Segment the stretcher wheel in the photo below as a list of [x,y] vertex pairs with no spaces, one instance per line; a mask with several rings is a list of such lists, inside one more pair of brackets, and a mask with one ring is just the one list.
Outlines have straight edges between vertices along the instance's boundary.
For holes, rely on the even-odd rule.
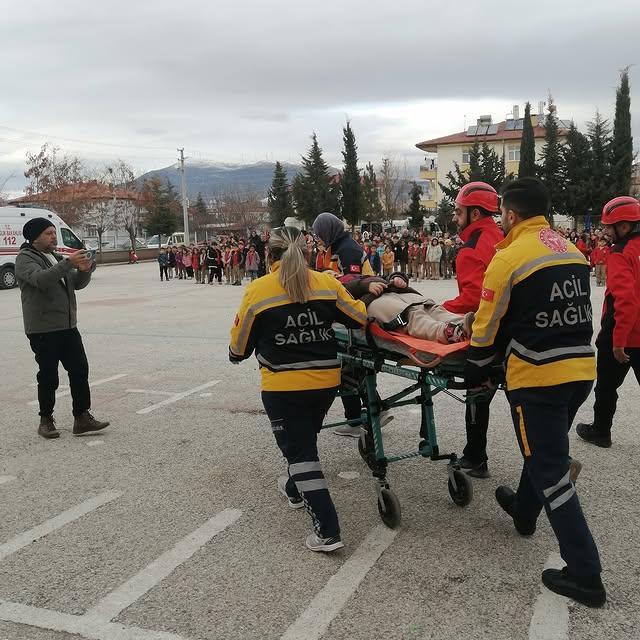
[[393,529],[398,527],[401,521],[401,508],[400,503],[394,492],[391,489],[383,488],[380,493],[380,497],[378,501],[378,509],[380,517],[385,525],[390,528]]
[[448,488],[450,496],[455,504],[462,507],[467,506],[472,501],[473,495],[473,487],[472,483],[466,474],[458,469],[453,472],[457,488],[455,491],[450,478],[448,481]]

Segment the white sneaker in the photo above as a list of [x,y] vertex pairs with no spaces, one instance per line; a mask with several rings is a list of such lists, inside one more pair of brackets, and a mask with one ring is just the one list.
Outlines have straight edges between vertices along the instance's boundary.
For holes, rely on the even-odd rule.
[[313,533],[306,537],[305,543],[308,549],[318,552],[332,552],[345,546],[338,535],[330,538],[320,538],[317,534]]
[[280,476],[277,481],[278,490],[287,500],[290,508],[295,509],[299,509],[304,507],[304,501],[301,499],[297,500],[297,501],[290,498],[286,491],[286,485],[288,481],[288,476]]
[[361,426],[355,425],[345,425],[336,428],[332,431],[336,435],[350,437],[355,438],[359,438],[361,433]]

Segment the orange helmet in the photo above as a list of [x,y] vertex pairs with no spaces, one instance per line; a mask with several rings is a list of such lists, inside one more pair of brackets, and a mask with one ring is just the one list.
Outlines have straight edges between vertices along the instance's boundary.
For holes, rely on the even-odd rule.
[[494,213],[499,212],[498,201],[498,195],[495,189],[490,185],[486,183],[477,181],[478,182],[471,182],[461,187],[455,202],[461,206],[472,207],[480,207],[485,210]]
[[606,203],[603,208],[601,221],[603,225],[613,225],[619,222],[625,221],[630,222],[640,222],[640,203],[636,198],[629,196],[619,196]]

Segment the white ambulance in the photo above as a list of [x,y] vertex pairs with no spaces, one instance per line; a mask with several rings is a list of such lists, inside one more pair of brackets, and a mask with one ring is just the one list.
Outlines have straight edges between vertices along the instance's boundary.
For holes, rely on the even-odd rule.
[[0,207],[0,289],[8,289],[16,286],[15,269],[15,261],[21,246],[25,240],[21,233],[25,223],[32,218],[43,217],[50,219],[56,228],[58,245],[56,251],[64,255],[85,247],[65,222],[56,214],[45,209],[32,208],[8,207]]

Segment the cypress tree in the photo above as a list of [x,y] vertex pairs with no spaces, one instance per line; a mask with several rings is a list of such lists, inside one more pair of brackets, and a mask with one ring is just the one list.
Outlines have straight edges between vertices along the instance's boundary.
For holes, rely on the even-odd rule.
[[377,183],[377,179],[373,165],[370,161],[366,166],[363,176],[361,196],[362,204],[362,215],[365,220],[375,222],[383,221],[383,213],[382,206],[378,192]]
[[342,153],[343,157],[344,166],[341,178],[341,201],[342,215],[353,229],[359,222],[361,218],[362,207],[360,173],[357,164],[357,148],[354,134],[349,121],[343,129],[343,136],[344,148]]
[[322,150],[318,143],[315,132],[312,136],[312,143],[307,157],[302,157],[303,172],[297,175],[293,182],[293,196],[298,217],[304,221],[307,226],[311,225],[319,213],[327,211],[338,214],[338,195],[339,185],[337,188],[333,178],[329,172],[329,168],[322,155]]
[[538,176],[545,184],[549,192],[551,204],[549,216],[550,222],[553,223],[553,215],[558,212],[558,208],[561,204],[564,187],[562,176],[563,163],[562,148],[559,138],[559,128],[555,105],[550,95],[547,116],[545,120],[545,142],[541,154],[541,164],[538,168]]
[[558,207],[563,213],[576,219],[588,212],[591,206],[591,186],[590,181],[591,153],[590,144],[588,138],[578,130],[573,121],[568,132],[566,145],[562,148],[564,189],[561,206]]
[[284,226],[286,218],[294,215],[290,190],[288,185],[286,172],[280,162],[276,162],[273,176],[272,185],[268,193],[268,208],[271,226],[275,227]]
[[589,167],[590,179],[591,207],[595,213],[599,215],[605,203],[612,197],[611,178],[611,167],[610,163],[611,153],[611,131],[607,120],[602,118],[599,112],[596,112],[594,120],[588,123],[588,136],[591,148],[591,161]]
[[423,228],[424,224],[424,210],[420,203],[420,199],[423,193],[422,187],[414,181],[409,192],[410,199],[410,203],[407,211],[409,219],[409,226],[413,229],[417,231]]
[[627,66],[620,74],[620,84],[616,92],[616,104],[611,151],[611,195],[629,195],[631,188],[631,178],[633,159],[633,140],[631,132],[630,94],[629,77],[629,70]]
[[531,117],[531,104],[527,102],[525,108],[523,123],[523,130],[520,149],[520,157],[518,171],[518,177],[536,176],[535,155],[535,141]]

